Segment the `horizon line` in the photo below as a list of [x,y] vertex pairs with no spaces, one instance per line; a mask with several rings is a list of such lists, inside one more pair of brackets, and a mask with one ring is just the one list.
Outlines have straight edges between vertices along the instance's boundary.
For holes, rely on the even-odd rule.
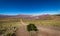
[[53,15],[60,14],[60,13],[52,14],[47,14],[49,13],[45,14],[0,14],[1,15],[31,15],[35,16],[42,15]]

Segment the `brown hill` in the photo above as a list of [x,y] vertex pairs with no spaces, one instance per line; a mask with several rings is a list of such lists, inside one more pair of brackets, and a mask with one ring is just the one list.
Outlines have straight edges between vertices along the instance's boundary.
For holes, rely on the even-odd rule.
[[60,15],[58,14],[56,15],[40,15],[36,16],[28,15],[0,15],[0,19],[3,18],[12,18],[10,19],[14,18],[12,19],[16,18],[15,19],[19,18],[32,20],[35,19],[46,20],[54,20],[52,19],[56,20],[60,20]]

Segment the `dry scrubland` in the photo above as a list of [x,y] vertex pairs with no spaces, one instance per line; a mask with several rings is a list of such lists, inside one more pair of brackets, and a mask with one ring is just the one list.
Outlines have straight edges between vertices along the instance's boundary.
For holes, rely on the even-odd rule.
[[[18,29],[21,25],[20,20],[21,18],[0,18],[0,36],[12,36],[13,33],[16,33],[17,29],[19,31]],[[41,19],[37,20],[39,19],[35,20],[33,20],[21,19],[24,21],[22,22],[28,23],[26,24],[32,23],[36,25],[37,23],[37,26],[43,26],[44,28],[48,28],[60,31],[60,19],[58,20],[39,20]],[[41,30],[40,35],[42,33],[43,34],[47,36],[49,35],[46,35],[45,30],[43,33]],[[55,33],[57,33],[56,31]],[[55,36],[57,36],[56,34]],[[53,36],[54,36],[54,35],[53,34]]]

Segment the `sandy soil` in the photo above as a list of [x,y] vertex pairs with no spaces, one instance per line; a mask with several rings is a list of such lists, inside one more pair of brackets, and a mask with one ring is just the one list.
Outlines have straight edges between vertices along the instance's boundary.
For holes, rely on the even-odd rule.
[[36,25],[38,29],[38,31],[37,32],[33,31],[32,32],[28,32],[27,29],[26,25],[22,25],[25,23],[21,22],[22,24],[16,32],[16,36],[60,36],[60,31],[58,30],[48,28]]

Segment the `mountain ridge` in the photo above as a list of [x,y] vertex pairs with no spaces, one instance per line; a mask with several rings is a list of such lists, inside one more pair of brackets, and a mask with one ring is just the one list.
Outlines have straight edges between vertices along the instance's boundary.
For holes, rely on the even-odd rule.
[[52,15],[47,14],[43,15],[34,16],[32,15],[26,15],[22,14],[24,15],[0,15],[0,18],[18,18],[29,19],[45,19],[43,20],[52,19],[56,19],[60,18],[60,14]]

